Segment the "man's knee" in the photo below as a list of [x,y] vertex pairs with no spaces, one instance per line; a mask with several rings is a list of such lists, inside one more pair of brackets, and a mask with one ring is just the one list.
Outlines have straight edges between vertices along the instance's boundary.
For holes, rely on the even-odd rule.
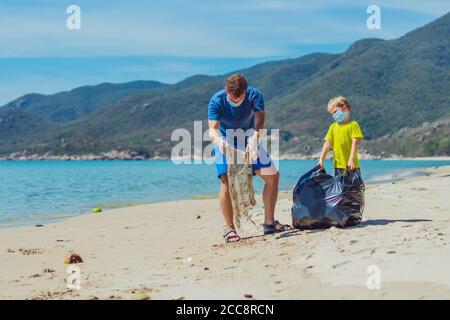
[[280,178],[280,174],[278,170],[277,173],[274,175],[275,177],[276,182],[278,183]]
[[278,185],[280,177],[280,174],[278,170],[273,176],[273,180],[274,184]]
[[280,174],[278,171],[274,173],[266,175],[262,175],[263,179],[264,180],[266,184],[277,186],[279,184]]

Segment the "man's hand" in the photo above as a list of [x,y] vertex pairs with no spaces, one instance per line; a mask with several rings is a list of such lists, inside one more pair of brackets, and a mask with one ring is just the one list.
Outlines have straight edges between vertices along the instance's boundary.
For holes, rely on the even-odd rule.
[[258,150],[258,135],[256,131],[255,134],[248,138],[247,145],[247,150],[249,153],[250,161],[253,162],[257,160],[259,151]]
[[218,136],[215,142],[216,143],[218,147],[220,152],[223,154],[225,154],[225,152],[226,144],[227,144],[224,138],[222,137],[224,136]]
[[349,159],[348,163],[347,165],[349,170],[351,171],[355,170],[354,160],[353,159]]

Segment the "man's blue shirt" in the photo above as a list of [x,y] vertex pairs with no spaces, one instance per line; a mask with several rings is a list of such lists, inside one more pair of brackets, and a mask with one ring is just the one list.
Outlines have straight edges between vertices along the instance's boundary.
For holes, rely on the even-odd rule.
[[264,100],[262,94],[255,88],[248,86],[244,100],[239,107],[234,107],[229,104],[225,90],[218,91],[211,99],[208,108],[208,119],[213,120],[220,121],[220,131],[223,136],[226,136],[226,129],[242,129],[246,131],[249,129],[254,129],[255,123],[254,116],[254,112],[263,111],[264,109]]

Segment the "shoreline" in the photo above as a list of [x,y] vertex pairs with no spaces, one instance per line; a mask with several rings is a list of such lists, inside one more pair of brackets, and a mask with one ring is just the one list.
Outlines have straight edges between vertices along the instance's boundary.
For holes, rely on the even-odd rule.
[[[169,161],[172,159],[168,156],[145,157],[137,154],[124,152],[109,152],[111,153],[78,155],[59,155],[55,156],[45,155],[32,155],[0,156],[0,161],[62,161],[60,162],[69,161]],[[360,154],[360,161],[369,160],[383,160],[390,161],[394,160],[417,161],[450,161],[450,156],[436,156],[414,157],[401,156],[393,155],[384,157],[382,156],[376,155]],[[318,154],[305,155],[299,154],[290,154],[286,153],[279,157],[280,158],[273,157],[273,161],[317,160],[320,155]],[[186,159],[182,158],[178,158],[173,161],[180,161],[187,160],[192,161],[197,160],[210,161],[214,158],[195,159],[191,158]]]
[[[187,200],[151,204],[108,210],[100,214],[87,214],[39,227],[21,227],[0,229],[0,299],[132,299],[134,293],[144,292],[152,299],[246,299],[244,295],[251,295],[253,299],[433,299],[450,299],[450,277],[446,268],[450,262],[450,244],[446,235],[450,234],[450,220],[447,191],[450,186],[450,166],[428,169],[430,175],[405,179],[394,184],[368,184],[366,192],[366,207],[361,224],[352,228],[305,231],[296,230],[269,236],[262,236],[263,209],[260,195],[252,214],[257,226],[243,220],[243,228],[239,232],[244,240],[227,246],[222,239],[222,220],[217,199]],[[81,290],[66,288],[67,266],[62,261],[70,249],[80,254],[84,262],[77,265],[81,271]],[[283,223],[290,223],[291,200],[285,192],[279,198],[276,218]],[[383,276],[381,290],[369,290],[366,285],[368,275],[367,268],[372,265],[379,266]]]
[[[421,168],[407,169],[393,171],[383,176],[379,176],[376,180],[370,179],[365,182],[366,185],[371,186],[399,182],[405,180],[423,176],[429,176],[433,169],[434,168],[425,167]],[[4,229],[20,227],[31,227],[36,225],[47,224],[62,222],[69,219],[86,216],[94,213],[88,210],[86,212],[80,213],[68,212],[60,213],[61,217],[49,217],[55,214],[49,214],[48,216],[44,216],[40,219],[38,218],[30,222],[25,222],[11,223],[9,224],[0,222],[0,230]],[[218,199],[217,193],[211,193],[209,194],[199,194],[188,197],[175,200],[158,200],[132,203],[125,206],[102,206],[102,211],[105,211],[130,208],[142,205],[160,204],[183,201],[213,199]],[[280,189],[279,194],[291,194],[292,190],[284,190]],[[437,167],[440,168],[450,168],[450,164]],[[261,196],[261,194],[257,194],[257,196]]]

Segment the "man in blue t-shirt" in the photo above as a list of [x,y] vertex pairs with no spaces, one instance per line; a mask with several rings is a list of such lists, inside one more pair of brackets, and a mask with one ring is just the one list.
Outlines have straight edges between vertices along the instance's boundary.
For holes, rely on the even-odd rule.
[[245,77],[239,74],[234,74],[227,79],[225,89],[219,91],[211,98],[208,108],[208,119],[211,141],[215,144],[214,153],[217,175],[220,179],[221,186],[220,191],[220,204],[226,224],[224,238],[226,242],[235,242],[241,239],[236,232],[233,220],[233,211],[229,191],[227,175],[227,165],[224,150],[229,144],[237,149],[249,151],[253,172],[261,177],[264,181],[263,199],[265,211],[264,234],[292,230],[291,226],[282,224],[275,220],[274,215],[278,192],[279,173],[270,158],[265,149],[259,146],[259,131],[265,128],[265,121],[264,100],[262,94],[255,88],[248,86]]

